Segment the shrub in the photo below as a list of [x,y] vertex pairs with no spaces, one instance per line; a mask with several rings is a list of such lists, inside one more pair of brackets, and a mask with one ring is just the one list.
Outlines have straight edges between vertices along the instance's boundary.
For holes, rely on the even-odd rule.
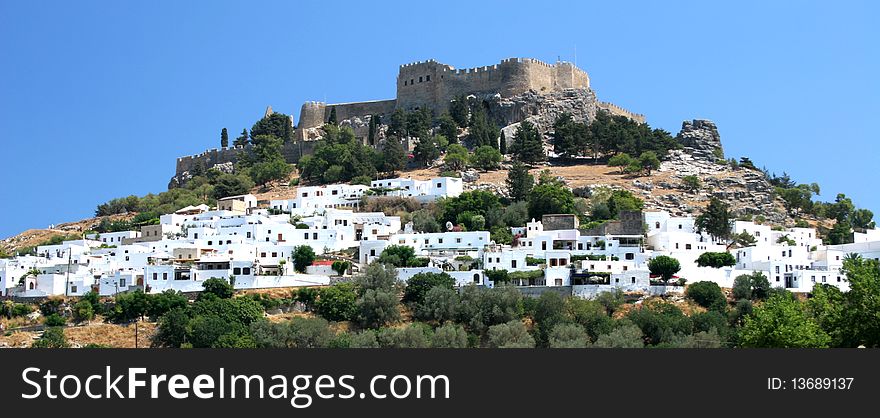
[[736,260],[733,255],[728,252],[705,252],[700,255],[696,261],[697,265],[700,267],[707,267],[718,268],[730,266],[734,266],[736,264]]
[[429,335],[431,329],[421,324],[415,323],[402,328],[384,328],[378,332],[377,339],[379,346],[385,348],[426,348],[430,347],[431,343]]
[[549,336],[549,348],[586,348],[590,343],[589,337],[582,326],[574,324],[559,324],[554,326]]
[[51,327],[64,326],[66,323],[65,319],[56,313],[52,313],[45,318],[45,323],[44,323],[47,327]]
[[496,348],[533,348],[535,345],[535,340],[528,332],[524,324],[518,320],[512,320],[508,322],[496,325],[490,326],[488,330],[488,341],[489,347]]
[[233,286],[224,278],[213,278],[213,277],[204,281],[203,285],[204,291],[198,296],[201,297],[204,295],[212,295],[222,299],[232,298],[234,291]]
[[640,348],[644,347],[643,333],[638,326],[631,324],[627,324],[616,328],[610,332],[599,336],[594,346],[598,348]]
[[661,255],[651,259],[648,264],[649,269],[652,274],[660,276],[662,280],[666,283],[681,269],[680,264],[677,259],[667,256]]
[[468,348],[468,336],[463,327],[450,323],[448,323],[436,329],[431,339],[431,346],[435,348]]
[[725,310],[727,305],[726,298],[721,289],[715,282],[701,281],[692,284],[688,286],[685,292],[686,296],[702,307],[712,310],[721,311]]
[[74,321],[78,323],[92,320],[94,317],[94,310],[91,303],[86,300],[81,300],[75,304],[72,310],[72,314]]
[[400,319],[400,314],[398,308],[398,299],[396,294],[385,290],[381,290],[367,289],[363,295],[357,299],[356,304],[358,312],[358,318],[362,326],[372,328],[377,328],[396,321]]
[[449,275],[445,273],[435,273],[428,272],[417,274],[411,277],[407,282],[403,298],[404,303],[419,304],[423,303],[428,291],[436,287],[440,287],[452,290],[455,284],[455,280]]
[[354,283],[339,283],[337,284],[320,290],[318,299],[315,303],[315,309],[316,313],[329,320],[334,321],[346,321],[354,319],[357,314],[357,295]]
[[62,328],[60,327],[49,327],[44,332],[40,339],[39,339],[32,344],[32,347],[37,348],[65,348],[69,347]]

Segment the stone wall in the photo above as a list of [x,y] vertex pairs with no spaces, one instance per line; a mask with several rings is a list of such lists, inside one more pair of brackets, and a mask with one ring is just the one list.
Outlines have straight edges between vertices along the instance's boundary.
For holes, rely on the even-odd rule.
[[505,98],[521,94],[531,90],[542,92],[556,91],[568,88],[589,88],[590,83],[588,74],[570,63],[564,62],[549,64],[535,59],[511,58],[494,65],[464,69],[460,69],[432,60],[401,65],[397,81],[397,107],[405,109],[428,107],[435,110],[445,109],[448,102],[457,96],[469,94],[499,94]]
[[622,116],[632,119],[637,122],[641,123],[645,123],[646,119],[644,115],[631,112],[618,106],[608,102],[598,102],[597,105],[600,110],[604,110],[613,115]]

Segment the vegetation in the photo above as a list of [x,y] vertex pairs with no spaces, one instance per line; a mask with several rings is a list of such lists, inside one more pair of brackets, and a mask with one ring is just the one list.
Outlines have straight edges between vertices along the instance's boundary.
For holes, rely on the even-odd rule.
[[661,280],[666,283],[681,269],[680,262],[675,258],[663,255],[661,255],[651,259],[648,263],[649,270],[652,275],[660,276]]
[[704,252],[696,260],[697,265],[700,267],[708,267],[717,268],[733,266],[736,264],[736,260],[732,254],[728,252]]

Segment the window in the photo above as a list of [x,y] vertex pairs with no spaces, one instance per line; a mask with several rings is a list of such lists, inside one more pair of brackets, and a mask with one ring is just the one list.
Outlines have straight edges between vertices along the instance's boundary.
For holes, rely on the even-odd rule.
[[438,241],[439,244],[442,244],[443,242],[443,238],[439,238]]
[[615,278],[615,284],[619,284],[620,280],[619,278]]
[[307,240],[309,239],[309,233],[304,233],[304,239]]
[[456,238],[456,243],[461,243],[462,241],[462,239],[460,238]]
[[636,283],[636,277],[631,277],[631,283],[634,284]]
[[655,222],[655,228],[658,229],[660,228],[660,222]]
[[442,188],[442,184],[441,183],[437,183],[437,188]]
[[163,280],[167,280],[168,278],[168,274],[167,272],[163,272]]
[[277,252],[272,252],[272,257],[274,257],[272,258],[277,257]]
[[428,82],[430,81],[430,75],[427,75],[425,81]]
[[547,246],[547,244],[545,240],[543,243],[542,241],[542,250],[546,250]]
[[251,232],[247,232],[246,236],[247,238],[251,238]]
[[233,270],[233,274],[236,275],[240,275],[241,273],[241,268],[239,267],[235,267]]
[[476,283],[480,283],[480,275],[479,273],[475,273],[473,276],[473,282]]
[[675,249],[679,249],[679,243],[675,243]]
[[266,252],[261,252],[260,255],[261,258],[265,258],[267,254]]
[[318,235],[317,233],[313,233],[313,239],[316,240],[318,239]]
[[561,278],[557,278],[556,280],[555,278],[555,285],[558,286],[562,286],[563,284],[563,280]]
[[826,283],[827,282],[826,277],[827,276],[822,276],[821,278],[821,282],[824,283]]
[[371,249],[370,252],[370,256],[374,256],[376,255],[376,251],[375,249]]
[[338,193],[338,191],[336,190],[332,190],[331,194],[333,195],[337,195]]
[[75,285],[71,285],[71,291],[72,293],[76,293],[77,291],[77,286]]
[[686,250],[688,250],[692,249],[692,245],[690,244],[686,244],[685,247]]
[[512,260],[511,263],[511,268],[517,268],[517,262],[516,260]]
[[634,258],[634,253],[626,253],[625,255],[625,259],[628,260],[633,260]]
[[678,229],[682,229],[682,225],[680,223],[678,226]]
[[213,241],[211,240],[207,242],[207,245],[213,245]]
[[423,78],[421,75],[419,78],[419,82],[420,84],[423,80]]
[[158,280],[158,273],[153,273],[153,280]]
[[119,280],[119,287],[126,287],[126,279],[123,278]]
[[245,275],[250,275],[251,273],[251,268],[245,267],[242,270],[242,274]]

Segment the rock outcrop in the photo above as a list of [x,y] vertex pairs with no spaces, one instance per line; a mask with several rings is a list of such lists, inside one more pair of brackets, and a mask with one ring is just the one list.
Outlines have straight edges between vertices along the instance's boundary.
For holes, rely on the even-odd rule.
[[681,129],[676,138],[683,147],[685,151],[696,159],[710,162],[714,162],[723,157],[723,149],[721,143],[721,139],[715,123],[709,120],[699,119],[695,119],[691,121],[683,121]]

